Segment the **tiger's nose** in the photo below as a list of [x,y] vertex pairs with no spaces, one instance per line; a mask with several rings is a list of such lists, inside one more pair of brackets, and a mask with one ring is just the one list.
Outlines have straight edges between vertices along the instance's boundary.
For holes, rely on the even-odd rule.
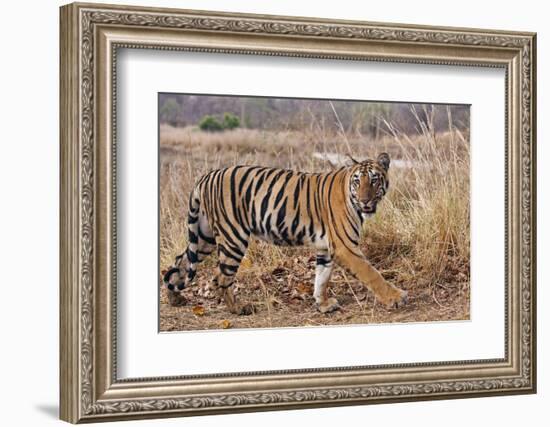
[[366,213],[375,213],[376,211],[376,203],[370,202],[365,202],[364,205],[364,209]]

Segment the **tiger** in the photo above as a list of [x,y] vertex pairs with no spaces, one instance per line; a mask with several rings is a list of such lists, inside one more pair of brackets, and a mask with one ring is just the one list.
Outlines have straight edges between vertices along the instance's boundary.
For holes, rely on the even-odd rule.
[[231,313],[239,315],[249,315],[257,311],[253,304],[239,302],[231,288],[252,236],[274,245],[314,247],[316,254],[316,264],[313,291],[314,304],[320,313],[329,313],[341,308],[337,299],[328,295],[328,283],[335,263],[348,271],[371,290],[379,301],[389,307],[399,307],[407,302],[407,292],[386,281],[383,277],[369,262],[358,246],[363,222],[376,213],[378,204],[387,193],[389,186],[388,172],[390,165],[390,156],[384,152],[375,159],[356,161],[329,172],[321,173],[308,173],[271,167],[240,165],[212,170],[200,177],[190,193],[188,209],[188,244],[184,252],[177,256],[174,263],[162,277],[172,306],[186,305],[187,301],[181,292],[195,278],[198,264],[216,249],[218,257],[218,263],[213,283]]

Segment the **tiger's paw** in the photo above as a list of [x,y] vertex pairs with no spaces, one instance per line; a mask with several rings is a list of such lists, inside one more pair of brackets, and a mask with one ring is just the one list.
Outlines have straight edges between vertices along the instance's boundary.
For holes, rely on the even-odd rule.
[[341,307],[336,299],[337,298],[330,297],[332,298],[329,298],[325,301],[323,303],[317,304],[317,308],[320,313],[326,314],[340,309]]
[[187,304],[187,300],[181,293],[168,290],[168,298],[170,305],[174,307],[178,307],[183,306]]
[[253,304],[247,303],[249,304],[245,304],[238,309],[237,312],[238,315],[245,315],[247,316],[256,313],[256,308]]
[[399,308],[407,304],[408,300],[408,292],[397,288],[393,288],[391,293],[388,299],[384,302],[387,308]]

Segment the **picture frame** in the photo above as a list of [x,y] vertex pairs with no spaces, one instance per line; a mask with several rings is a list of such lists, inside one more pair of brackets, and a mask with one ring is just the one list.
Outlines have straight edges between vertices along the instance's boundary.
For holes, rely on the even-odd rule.
[[[288,409],[514,394],[536,393],[536,37],[535,33],[393,24],[106,5],[75,3],[60,8],[60,145],[61,165],[60,188],[60,418],[72,423]],[[346,60],[500,68],[506,73],[502,95],[505,99],[505,175],[505,223],[504,348],[503,358],[318,368],[163,377],[121,379],[117,377],[117,260],[117,190],[116,111],[117,53],[121,49],[141,49],[192,52]]]

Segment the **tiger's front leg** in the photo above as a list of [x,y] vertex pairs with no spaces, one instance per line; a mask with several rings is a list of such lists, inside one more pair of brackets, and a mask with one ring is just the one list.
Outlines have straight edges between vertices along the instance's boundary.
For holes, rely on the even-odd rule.
[[369,289],[375,294],[376,298],[389,308],[405,305],[408,297],[407,292],[396,287],[385,280],[382,276],[367,260],[364,255],[353,252],[346,249],[340,249],[336,254],[338,263],[343,267],[350,271],[355,277],[368,286]]
[[333,269],[333,264],[331,254],[327,251],[318,251],[316,258],[316,272],[314,288],[314,297],[317,309],[322,313],[328,313],[339,309],[341,307],[335,297],[328,298],[327,286]]

